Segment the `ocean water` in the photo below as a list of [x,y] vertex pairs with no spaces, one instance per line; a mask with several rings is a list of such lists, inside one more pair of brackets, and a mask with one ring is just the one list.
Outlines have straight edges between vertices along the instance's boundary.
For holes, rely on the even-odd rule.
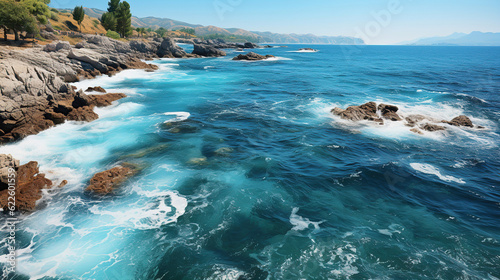
[[[153,73],[131,70],[74,84],[80,88],[102,86],[110,92],[125,92],[128,96],[110,107],[98,109],[99,120],[89,123],[69,122],[12,144],[0,147],[0,153],[10,153],[23,162],[37,160],[50,179],[70,181],[63,189],[46,190],[38,211],[22,216],[16,233],[18,272],[15,279],[407,279],[500,279],[500,154],[499,150],[500,86],[500,48],[489,47],[313,46],[319,53],[297,52],[301,45],[291,45],[287,48],[260,49],[258,53],[276,55],[275,59],[257,62],[230,61],[237,53],[231,51],[223,58],[156,60],[161,69]],[[340,120],[329,113],[332,108],[363,104],[369,100],[397,105],[403,115],[419,113],[447,120],[464,113],[485,130],[451,127],[444,132],[414,134],[401,123],[389,122],[382,126]],[[111,196],[99,197],[83,192],[92,174],[124,162],[137,164],[142,171]],[[1,241],[2,255],[7,250]]]

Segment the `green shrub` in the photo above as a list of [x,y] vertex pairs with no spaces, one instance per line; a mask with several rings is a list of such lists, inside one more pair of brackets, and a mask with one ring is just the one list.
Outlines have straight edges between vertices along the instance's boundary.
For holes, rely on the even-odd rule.
[[108,30],[106,34],[106,36],[111,38],[114,39],[120,39],[120,35],[116,32],[111,30]]
[[98,28],[99,24],[100,26],[100,21],[96,19],[94,19],[93,22],[94,27]]
[[59,17],[57,13],[51,12],[51,14],[50,19],[57,22],[59,21]]
[[58,10],[54,8],[49,9],[51,10],[51,12],[58,14],[60,13],[59,10]]

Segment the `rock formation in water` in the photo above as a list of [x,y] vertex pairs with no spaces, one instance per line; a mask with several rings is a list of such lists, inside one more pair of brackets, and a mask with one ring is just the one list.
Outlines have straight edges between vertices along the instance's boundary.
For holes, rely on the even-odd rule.
[[[11,206],[14,206],[15,210],[24,211],[31,211],[35,210],[37,201],[42,198],[42,190],[53,187],[53,182],[46,178],[44,174],[39,173],[39,167],[37,162],[33,161],[23,165],[20,165],[18,160],[16,160],[10,155],[0,155],[0,208],[7,212]],[[14,193],[10,193],[9,186],[7,179],[12,172],[10,172],[9,168],[13,168],[16,171],[15,176],[11,176],[14,180],[15,189]],[[8,203],[13,201],[8,198],[10,197],[14,197],[12,194],[16,194],[15,195],[15,205]],[[68,182],[63,180],[59,186],[60,188]]]
[[246,54],[241,54],[236,57],[235,57],[231,60],[244,60],[253,61],[264,60],[269,58],[276,57],[272,55],[267,55],[263,56],[253,52],[250,52]]
[[137,171],[134,167],[130,166],[118,166],[102,172],[96,173],[91,179],[89,185],[85,190],[91,192],[101,195],[106,195],[111,193],[128,179],[134,175]]
[[206,57],[215,57],[226,56],[225,52],[219,49],[209,45],[203,44],[196,44],[195,42],[194,47],[192,54],[193,54]]
[[[374,102],[370,102],[357,106],[350,106],[345,109],[337,108],[337,107],[331,110],[332,114],[339,116],[343,119],[354,121],[360,121],[364,120],[368,121],[372,121],[382,125],[385,120],[396,121],[401,121],[405,122],[405,125],[413,128],[409,130],[422,135],[422,130],[432,132],[446,130],[446,127],[436,124],[437,123],[443,123],[455,126],[474,127],[472,121],[466,116],[462,115],[455,118],[450,121],[446,121],[444,120],[440,121],[424,115],[409,115],[403,119],[398,113],[399,109],[397,106],[385,104],[380,104],[378,105]],[[476,128],[484,128],[480,126],[476,126]]]

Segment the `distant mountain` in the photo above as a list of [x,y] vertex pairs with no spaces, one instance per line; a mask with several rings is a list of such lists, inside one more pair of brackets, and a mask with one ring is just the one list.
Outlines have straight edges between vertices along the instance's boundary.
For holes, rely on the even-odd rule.
[[419,39],[412,41],[399,43],[402,45],[417,45],[454,46],[500,46],[500,33],[495,33],[489,32],[485,33],[476,31],[469,34],[463,33],[455,33],[448,36],[442,37],[435,37]]
[[253,31],[254,33],[261,36],[264,42],[271,43],[299,43],[322,44],[349,45],[364,45],[364,41],[358,38],[341,36],[317,36],[313,34],[282,34],[267,32],[263,32]]
[[[358,38],[339,36],[318,36],[311,34],[282,34],[267,32],[248,31],[243,29],[235,28],[222,28],[214,26],[203,26],[165,18],[148,17],[140,18],[133,16],[132,19],[132,25],[135,27],[142,27],[156,29],[162,27],[168,29],[180,29],[186,27],[195,29],[196,35],[203,36],[218,34],[227,36],[234,35],[242,37],[246,39],[251,39],[256,42],[277,43],[301,43],[322,44],[355,45],[364,44],[363,40]],[[93,8],[84,8],[86,14],[92,17],[100,18],[105,11]]]

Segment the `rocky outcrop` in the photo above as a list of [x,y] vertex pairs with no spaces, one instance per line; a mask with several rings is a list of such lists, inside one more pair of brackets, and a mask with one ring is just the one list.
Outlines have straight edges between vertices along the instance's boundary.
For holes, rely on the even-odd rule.
[[[52,180],[47,179],[44,174],[39,173],[39,167],[37,162],[33,161],[23,165],[19,165],[19,161],[14,160],[10,155],[0,155],[0,173],[2,182],[3,183],[4,168],[8,166],[14,168],[15,172],[15,176],[10,177],[15,179],[15,210],[24,211],[31,211],[35,210],[37,201],[42,198],[42,189],[51,188],[53,184]],[[3,185],[0,189],[0,207],[5,211],[9,210],[9,200],[9,196],[13,195],[10,193],[7,185]],[[59,187],[61,187],[67,183],[67,181],[62,181]]]
[[0,59],[0,142],[6,142],[16,140],[37,133],[67,120],[88,121],[95,120],[98,116],[93,111],[93,107],[98,105],[83,92],[76,92],[58,76],[45,70],[12,58]]
[[464,115],[459,115],[461,116],[456,117],[450,121],[449,122],[445,121],[442,122],[447,123],[454,126],[461,126],[470,127],[474,127],[473,123],[472,122],[468,117]]
[[[404,119],[397,113],[399,109],[397,106],[385,104],[380,104],[378,105],[374,102],[369,102],[359,106],[349,106],[347,109],[335,108],[331,110],[332,114],[339,116],[343,119],[354,121],[360,121],[364,120],[371,121],[381,124],[384,124],[384,120],[397,121],[401,121],[405,122],[405,126],[413,127],[409,130],[418,134],[423,134],[422,130],[432,132],[446,130],[446,127],[435,123],[443,123],[455,126],[475,127],[467,116],[462,115],[455,118],[450,121],[440,121],[427,116],[417,114],[407,115]],[[480,126],[475,126],[478,128],[484,128]]]
[[376,108],[380,111],[383,118],[386,119],[393,121],[401,121],[402,119],[396,112],[399,110],[397,106],[384,104],[381,104]]
[[84,91],[87,92],[93,92],[91,91],[97,92],[106,93],[106,90],[99,86],[95,87],[89,87]]
[[188,55],[181,47],[177,46],[177,45],[172,38],[165,38],[158,49],[156,53],[160,58],[184,58],[188,57]]
[[346,109],[334,108],[331,112],[336,115],[340,116],[343,119],[354,121],[359,121],[363,120],[374,121],[379,123],[383,123],[383,121],[377,114],[377,106],[375,102],[369,102],[359,106],[350,106]]
[[250,52],[246,54],[241,54],[236,57],[235,57],[231,60],[243,60],[254,61],[263,60],[274,57],[273,55],[268,55],[264,56],[253,52]]
[[433,124],[427,123],[424,124],[419,127],[423,130],[432,132],[437,131],[441,131],[446,129],[445,127]]
[[101,195],[106,195],[111,193],[122,184],[129,178],[136,174],[137,170],[133,167],[129,166],[118,166],[111,169],[101,172],[95,174],[91,179],[89,185],[86,189],[86,191],[95,193]]
[[299,51],[313,52],[317,52],[318,50],[310,48],[300,48]]
[[10,155],[0,154],[0,191],[6,190],[8,188],[10,176],[8,175],[12,172],[8,171],[11,169],[17,169],[19,166],[19,161],[15,159]]
[[226,56],[225,52],[209,45],[203,44],[194,44],[194,48],[192,54],[193,54],[206,57],[215,57]]

